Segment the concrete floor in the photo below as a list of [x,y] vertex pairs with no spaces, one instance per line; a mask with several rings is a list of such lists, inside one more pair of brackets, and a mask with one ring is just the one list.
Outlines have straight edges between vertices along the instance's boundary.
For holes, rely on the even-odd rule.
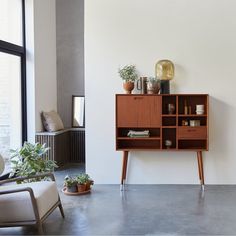
[[[60,192],[61,198],[64,208],[66,218],[62,219],[60,215],[59,210],[55,210],[44,223],[44,230],[46,235],[151,235],[236,235],[236,186],[206,186],[203,195],[199,186],[193,185],[129,185],[124,193],[120,192],[119,185],[94,185],[91,194],[78,196],[67,196]],[[0,235],[12,235],[37,234],[37,229],[31,227],[21,227],[0,229]],[[84,171],[82,166],[81,168],[73,167],[73,168],[61,170],[56,172],[56,176],[59,190],[61,190],[64,176],[68,173],[72,174]]]

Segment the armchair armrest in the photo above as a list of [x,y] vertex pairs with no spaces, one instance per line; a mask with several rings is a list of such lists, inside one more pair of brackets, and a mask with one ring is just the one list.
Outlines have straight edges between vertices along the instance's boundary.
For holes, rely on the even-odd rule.
[[53,173],[49,172],[47,173],[39,174],[31,176],[25,177],[20,177],[12,178],[0,181],[0,185],[7,183],[19,181],[21,181],[34,178],[38,178],[47,177],[51,178],[52,181],[55,181],[55,177]]
[[30,194],[31,195],[34,197],[33,190],[29,187],[23,187],[25,188],[20,188],[8,190],[0,190],[0,195],[7,194],[15,193],[20,192],[28,191]]
[[[16,193],[21,192],[29,192],[31,202],[33,210],[35,217],[36,222],[40,222],[40,217],[39,215],[37,203],[32,188],[28,187],[22,187],[24,188],[20,188],[8,190],[0,190],[0,195]],[[0,224],[1,226],[1,222]]]

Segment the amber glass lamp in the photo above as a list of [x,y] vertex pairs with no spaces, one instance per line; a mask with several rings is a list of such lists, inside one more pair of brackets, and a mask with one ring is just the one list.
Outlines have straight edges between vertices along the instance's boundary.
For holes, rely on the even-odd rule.
[[169,81],[173,79],[174,75],[174,71],[175,71],[173,62],[172,62],[169,60],[161,60],[157,62],[155,66],[155,76],[161,80],[161,88],[160,93],[163,94],[169,94],[170,92],[170,83]]

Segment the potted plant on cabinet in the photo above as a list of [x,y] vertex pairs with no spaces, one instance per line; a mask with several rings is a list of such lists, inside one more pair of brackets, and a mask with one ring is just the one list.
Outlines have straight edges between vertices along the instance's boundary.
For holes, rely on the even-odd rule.
[[77,187],[77,179],[73,177],[67,175],[64,179],[64,187],[66,187],[66,191],[71,193],[75,193],[78,192]]
[[147,80],[147,93],[150,94],[158,94],[160,90],[160,81],[161,83],[160,79],[159,79],[156,77],[148,77]]
[[133,89],[134,89],[134,84],[138,77],[135,65],[127,65],[122,68],[119,68],[118,72],[123,81],[123,87],[125,90],[127,94],[131,94]]

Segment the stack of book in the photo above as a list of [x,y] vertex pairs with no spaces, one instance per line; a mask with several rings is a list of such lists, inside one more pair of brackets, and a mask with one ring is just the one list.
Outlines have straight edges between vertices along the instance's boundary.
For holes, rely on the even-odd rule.
[[140,131],[136,131],[130,130],[127,135],[129,137],[134,137],[132,138],[141,137],[149,137],[150,135],[149,130]]

